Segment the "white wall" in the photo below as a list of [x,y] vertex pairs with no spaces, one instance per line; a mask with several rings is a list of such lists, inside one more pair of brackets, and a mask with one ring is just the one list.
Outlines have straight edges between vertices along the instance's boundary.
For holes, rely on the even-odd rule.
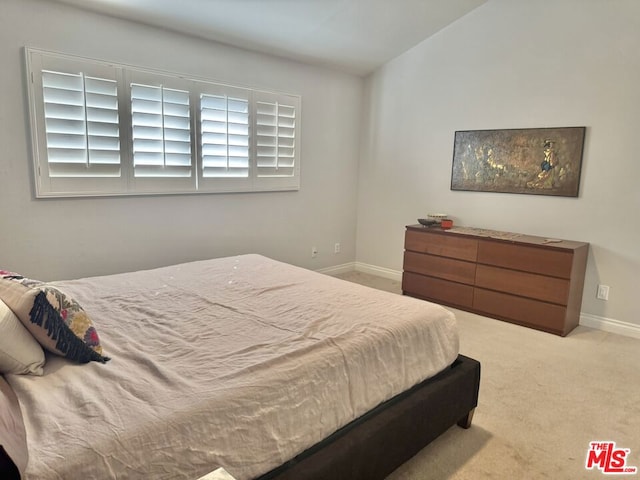
[[[355,261],[356,194],[358,150],[363,81],[358,77],[249,52],[108,17],[101,16],[53,2],[36,0],[2,0],[0,7],[0,219],[0,266],[39,279],[63,279],[146,268],[184,261],[242,253],[254,252],[313,269]],[[196,195],[47,200],[34,200],[22,49],[26,46],[207,78],[229,83],[302,95],[301,189],[297,192],[248,194]],[[333,253],[334,242],[343,244],[339,256]],[[319,256],[311,260],[311,246],[318,246]]]
[[[385,66],[368,79],[365,106],[366,130],[362,138],[358,204],[357,261],[401,271],[404,227],[430,212],[449,212],[456,224],[591,242],[582,310],[584,314],[640,326],[639,286],[640,258],[640,166],[637,142],[640,132],[640,3],[635,0],[560,0],[541,2],[526,0],[492,0]],[[586,126],[587,130],[579,198],[450,191],[450,179],[454,131],[460,130],[543,127]],[[611,286],[608,302],[594,298],[599,282]]]
[[[637,112],[640,105],[640,3],[633,0],[560,0],[542,3],[525,0],[492,0],[384,67],[365,82],[353,76],[220,45],[87,12],[44,0],[2,0],[0,7],[0,245],[0,266],[37,278],[58,279],[109,273],[253,251],[316,270],[356,260],[356,220],[358,262],[401,271],[404,226],[431,211],[447,211],[460,224],[591,242],[582,312],[640,326],[637,279],[640,268],[640,170],[635,141],[640,124]],[[302,189],[298,192],[257,194],[204,195],[34,200],[22,49],[30,46],[302,95]],[[565,198],[449,191],[453,137],[455,130],[559,126],[588,126],[579,198]],[[611,286],[609,302],[594,299],[598,282]],[[312,244],[320,248],[318,259],[309,258]],[[333,255],[333,243],[342,243],[342,254]],[[352,140],[360,134],[361,120],[364,129],[360,146]]]

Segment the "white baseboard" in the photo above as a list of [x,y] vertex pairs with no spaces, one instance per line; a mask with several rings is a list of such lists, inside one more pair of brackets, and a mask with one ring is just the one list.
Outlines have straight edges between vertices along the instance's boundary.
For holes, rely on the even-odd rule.
[[315,270],[319,273],[330,275],[336,275],[350,272],[356,270],[355,266],[357,262],[351,262],[339,265]]
[[378,276],[392,280],[398,281],[402,281],[402,271],[398,271],[390,269],[368,264],[363,263],[359,262],[355,262],[355,270],[361,272]]
[[356,271],[365,273],[396,281],[402,281],[402,271],[398,271],[386,268],[359,262],[350,262],[343,264],[316,270],[317,272],[330,275],[334,275]]
[[640,339],[640,325],[629,323],[585,313],[581,313],[579,324],[588,327],[604,331],[621,335]]

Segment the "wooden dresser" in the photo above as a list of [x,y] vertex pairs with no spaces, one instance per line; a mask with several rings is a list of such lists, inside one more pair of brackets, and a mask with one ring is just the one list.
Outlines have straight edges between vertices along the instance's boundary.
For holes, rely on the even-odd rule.
[[575,241],[552,241],[544,238],[510,233],[458,227],[446,231],[438,228],[413,225],[406,228],[402,288],[405,294],[564,336],[578,325],[589,244]]

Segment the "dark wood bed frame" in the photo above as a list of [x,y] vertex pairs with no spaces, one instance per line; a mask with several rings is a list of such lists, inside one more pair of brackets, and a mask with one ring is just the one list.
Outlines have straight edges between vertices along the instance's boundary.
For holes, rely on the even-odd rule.
[[[459,355],[456,361],[446,370],[387,401],[339,430],[327,438],[281,466],[261,476],[258,480],[381,480],[417,453],[424,447],[455,424],[465,428],[469,428],[478,399],[480,376],[480,363],[472,358]],[[18,471],[0,447],[0,479],[20,480]]]
[[5,448],[0,447],[0,478],[4,479],[13,480],[20,480],[19,472],[17,468],[12,461],[8,456],[4,449]]
[[382,480],[392,472],[452,426],[456,424],[464,428],[469,428],[478,399],[480,376],[480,362],[460,354],[456,361],[446,370],[387,401],[283,465],[262,476],[257,480]]

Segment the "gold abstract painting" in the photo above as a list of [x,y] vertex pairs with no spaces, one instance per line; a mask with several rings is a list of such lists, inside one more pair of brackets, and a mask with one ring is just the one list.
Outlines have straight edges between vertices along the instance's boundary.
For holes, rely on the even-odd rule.
[[561,127],[555,128],[516,129],[460,131],[455,131],[451,186],[452,190],[567,196],[574,197],[578,196],[585,133],[586,127]]

